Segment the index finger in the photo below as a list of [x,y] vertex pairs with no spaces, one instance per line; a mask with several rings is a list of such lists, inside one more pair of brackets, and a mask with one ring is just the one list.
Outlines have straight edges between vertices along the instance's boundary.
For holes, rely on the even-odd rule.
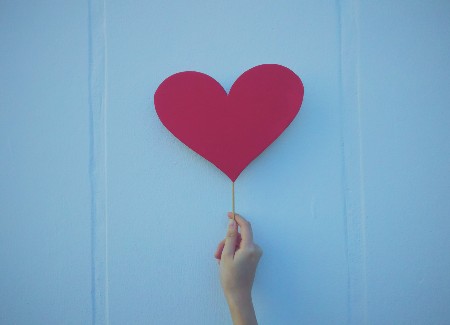
[[[241,243],[246,244],[253,243],[253,233],[252,228],[250,222],[240,215],[236,213],[235,214],[235,219],[240,228],[241,232],[241,236],[242,240]],[[228,216],[229,218],[233,218],[233,213],[229,211]]]

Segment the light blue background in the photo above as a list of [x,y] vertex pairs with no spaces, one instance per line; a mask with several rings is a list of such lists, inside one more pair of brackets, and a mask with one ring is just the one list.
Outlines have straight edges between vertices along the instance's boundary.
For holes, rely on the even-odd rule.
[[218,170],[177,141],[159,122],[153,107],[153,92],[166,77],[178,71],[195,70],[210,74],[228,90],[242,72],[260,63],[279,63],[301,75],[306,90],[301,112],[284,134],[242,173],[236,184],[236,210],[252,221],[256,241],[264,251],[254,285],[254,304],[261,324],[448,324],[450,320],[450,48],[450,3],[446,1],[108,1],[2,1],[0,10],[0,324],[230,324],[227,306],[222,294],[213,253],[224,233],[231,204],[231,182]]

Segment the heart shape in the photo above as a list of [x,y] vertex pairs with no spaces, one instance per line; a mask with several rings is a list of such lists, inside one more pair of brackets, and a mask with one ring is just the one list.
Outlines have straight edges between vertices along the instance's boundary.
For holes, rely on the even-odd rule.
[[212,163],[229,177],[234,182],[245,168],[272,143],[277,139],[293,120],[299,111],[303,100],[304,90],[301,79],[291,70],[283,66],[275,64],[264,64],[252,68],[243,73],[232,86],[228,95],[221,85],[213,78],[205,74],[193,71],[180,72],[169,77],[161,83],[155,93],[154,101],[157,114],[165,127],[176,137],[186,145]]

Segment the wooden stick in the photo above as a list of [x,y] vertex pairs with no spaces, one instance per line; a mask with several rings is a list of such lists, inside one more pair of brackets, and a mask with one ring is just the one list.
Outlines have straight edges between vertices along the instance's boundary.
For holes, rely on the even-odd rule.
[[233,218],[235,221],[235,201],[234,186],[234,182],[232,182],[232,208]]

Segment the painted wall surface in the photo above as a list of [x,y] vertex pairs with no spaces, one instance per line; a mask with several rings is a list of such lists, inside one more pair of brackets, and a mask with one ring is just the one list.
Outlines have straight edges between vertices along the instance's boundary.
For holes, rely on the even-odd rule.
[[92,1],[70,1],[0,1],[0,324],[231,324],[228,309],[220,287],[217,264],[212,257],[217,244],[223,238],[231,203],[231,184],[227,177],[174,138],[159,122],[153,106],[153,92],[166,77],[178,71],[195,70],[210,74],[228,90],[242,72],[260,63],[280,63],[300,75],[306,88],[302,111],[283,135],[243,172],[236,183],[236,209],[252,222],[256,241],[264,250],[254,285],[254,303],[260,324],[448,324],[450,320],[450,199],[450,3],[443,1],[198,1]]
[[85,4],[73,2],[70,6],[62,2],[35,3],[27,1],[0,1],[0,8],[0,324],[89,324],[91,320],[91,249],[90,236],[91,230],[89,176],[89,130],[87,74],[88,68],[88,47],[87,8]]
[[412,4],[407,2],[386,6],[365,3],[361,5],[360,23],[360,73],[361,141],[364,170],[362,177],[365,200],[365,210],[367,313],[372,324],[450,324],[450,314],[447,303],[450,297],[450,172],[450,24],[448,19],[450,12],[450,1],[434,1],[427,3],[418,1]]

